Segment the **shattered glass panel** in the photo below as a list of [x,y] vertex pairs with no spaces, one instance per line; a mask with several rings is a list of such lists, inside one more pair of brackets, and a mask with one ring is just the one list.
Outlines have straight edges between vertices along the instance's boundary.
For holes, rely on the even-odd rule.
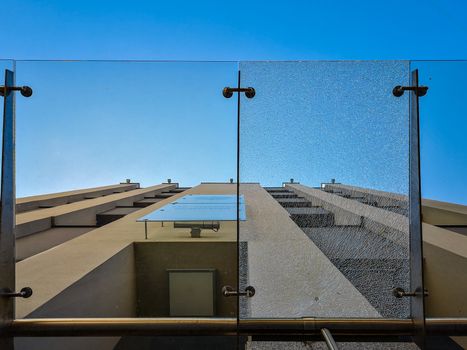
[[[326,343],[322,341],[307,341],[297,342],[274,341],[248,341],[246,349],[251,350],[281,350],[285,349],[290,350],[328,350]],[[419,350],[418,346],[413,343],[405,342],[388,342],[384,343],[364,342],[356,343],[358,342],[335,342],[340,350]]]
[[286,317],[362,317],[407,318],[411,312],[408,298],[397,299],[393,294],[394,288],[409,289],[408,189],[409,183],[409,106],[408,93],[401,97],[392,96],[394,86],[409,84],[409,61],[371,61],[366,62],[240,62],[241,87],[254,87],[256,94],[253,99],[242,96],[240,118],[240,193],[245,196],[247,221],[240,223],[240,282],[242,291],[247,284],[255,287],[256,295],[252,298],[242,298],[240,314],[242,318]]

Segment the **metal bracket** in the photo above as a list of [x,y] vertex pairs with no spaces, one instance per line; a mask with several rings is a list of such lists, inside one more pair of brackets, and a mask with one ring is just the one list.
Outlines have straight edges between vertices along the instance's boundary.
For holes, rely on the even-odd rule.
[[321,331],[321,333],[329,350],[338,350],[337,344],[332,336],[331,332],[327,329],[326,328],[322,328]]
[[428,297],[429,295],[428,291],[425,289],[423,293],[422,292],[417,290],[412,292],[407,292],[402,288],[396,288],[393,290],[393,294],[396,298],[411,297],[415,297],[423,295],[424,297]]
[[225,297],[236,296],[240,296],[253,297],[255,294],[255,288],[251,286],[247,286],[245,289],[245,292],[239,292],[235,290],[234,289],[234,288],[228,285],[222,288],[222,295]]
[[225,87],[222,92],[224,97],[226,98],[230,98],[232,97],[234,92],[244,92],[246,97],[251,99],[252,98],[255,96],[255,89],[251,87],[245,88],[237,88]]
[[11,298],[11,297],[15,297],[28,298],[32,296],[33,292],[33,290],[29,287],[25,287],[21,289],[20,292],[14,292],[9,289],[4,289],[0,290],[0,297]]
[[173,227],[176,228],[189,228],[191,229],[190,233],[192,238],[200,238],[201,236],[201,230],[203,229],[207,229],[211,230],[215,232],[218,232],[220,228],[220,222],[216,222],[206,223],[204,221],[200,223],[193,223],[187,222],[189,223],[181,222],[174,222]]
[[394,96],[399,97],[403,95],[405,91],[414,91],[416,95],[420,97],[426,95],[428,88],[427,86],[399,86],[399,85],[394,87],[392,92]]
[[20,87],[16,86],[10,87],[0,86],[0,96],[4,96],[9,94],[10,91],[20,91],[21,95],[25,96],[23,97],[28,97],[32,96],[33,92],[32,88],[31,88],[28,86],[22,86]]

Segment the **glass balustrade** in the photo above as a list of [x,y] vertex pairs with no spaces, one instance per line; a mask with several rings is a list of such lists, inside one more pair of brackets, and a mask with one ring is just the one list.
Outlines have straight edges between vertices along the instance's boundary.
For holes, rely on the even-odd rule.
[[[269,339],[275,321],[300,325],[308,319],[394,320],[400,323],[423,320],[423,297],[414,287],[421,284],[421,241],[417,228],[418,176],[414,161],[418,159],[414,133],[417,97],[413,90],[413,72],[418,69],[419,85],[430,88],[424,97],[419,95],[424,266],[429,297],[424,299],[427,317],[466,317],[467,310],[462,302],[465,286],[467,212],[465,198],[465,90],[461,87],[467,76],[467,62],[406,61],[184,62],[95,61],[9,61],[0,61],[0,69],[11,71],[18,86],[29,85],[34,93],[27,98],[17,93],[13,107],[16,111],[16,245],[1,248],[15,250],[15,259],[4,266],[16,268],[16,291],[29,286],[34,293],[28,298],[15,298],[15,319],[64,319],[139,320],[144,324],[164,320],[170,329],[181,329],[169,320],[187,321],[184,336],[163,335],[91,337],[17,337],[14,342],[19,350],[42,345],[60,349],[65,340],[71,346],[109,349],[184,348],[229,349],[320,348],[316,337],[303,339]],[[387,348],[413,349],[417,346],[396,334],[398,345],[386,343]],[[344,348],[382,348],[382,343],[339,343]],[[204,337],[186,336],[186,329],[200,329],[211,320]],[[271,330],[261,337],[248,333],[257,323]]]

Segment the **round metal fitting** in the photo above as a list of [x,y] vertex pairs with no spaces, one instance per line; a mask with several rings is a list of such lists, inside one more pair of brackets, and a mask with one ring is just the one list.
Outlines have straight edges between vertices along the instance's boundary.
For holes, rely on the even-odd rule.
[[394,288],[392,292],[393,294],[393,296],[397,297],[395,298],[400,298],[404,297],[406,293],[404,289],[400,288]]
[[32,296],[33,292],[33,290],[29,287],[25,287],[21,289],[20,292],[21,297],[26,298],[28,298]]
[[226,87],[225,87],[222,92],[224,97],[227,98],[231,98],[233,95],[233,93],[230,88]]
[[255,95],[255,89],[252,87],[248,87],[247,89],[249,90],[245,91],[245,96],[248,98],[253,98]]
[[248,297],[252,297],[254,296],[256,292],[254,287],[252,286],[248,286],[245,288],[246,296]]
[[394,87],[392,92],[395,97],[401,97],[404,93],[404,91],[401,86],[396,86]]
[[25,96],[23,97],[28,97],[32,96],[33,92],[33,90],[28,86],[22,86],[20,91],[21,93],[21,95]]
[[421,97],[426,95],[428,88],[429,87],[423,86],[419,86],[417,90],[417,96]]

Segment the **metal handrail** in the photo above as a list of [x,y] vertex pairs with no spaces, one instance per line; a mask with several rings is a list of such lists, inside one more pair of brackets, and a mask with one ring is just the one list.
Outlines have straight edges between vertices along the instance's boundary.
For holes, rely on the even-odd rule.
[[322,330],[321,328],[321,333],[329,350],[338,350],[338,347],[332,335],[328,329],[324,328]]
[[[415,333],[415,323],[410,319],[394,319],[372,318],[361,319],[349,318],[308,318],[286,319],[240,319],[237,324],[237,318],[49,318],[45,319],[20,319],[14,320],[2,330],[3,335],[12,336],[30,336],[34,337],[49,336],[113,336],[136,335],[244,335],[301,335],[320,336],[323,328],[328,329],[335,336],[372,336],[376,335],[409,336]],[[461,335],[467,335],[467,318],[426,318],[426,334]]]

